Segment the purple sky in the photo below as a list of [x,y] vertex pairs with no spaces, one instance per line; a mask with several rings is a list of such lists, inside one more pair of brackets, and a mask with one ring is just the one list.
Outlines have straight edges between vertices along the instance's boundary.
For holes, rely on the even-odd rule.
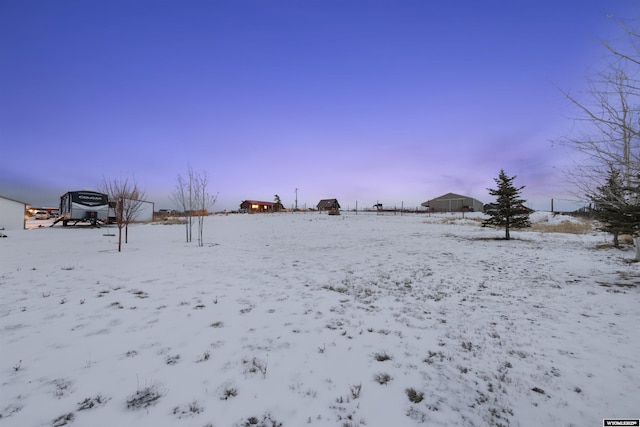
[[407,1],[300,0],[290,1],[143,1],[45,1],[3,0],[0,9],[0,194],[39,206],[56,206],[65,191],[97,187],[102,179],[134,177],[158,208],[174,208],[168,197],[175,187],[177,175],[186,173],[188,165],[209,173],[211,193],[220,192],[216,209],[237,209],[242,199],[271,200],[278,193],[286,207],[292,206],[298,189],[298,207],[314,206],[320,198],[337,198],[344,208],[372,206],[377,200],[386,205],[412,207],[447,192],[462,193],[490,203],[488,192],[501,168],[525,188],[523,196],[534,209],[549,209],[553,197],[558,208],[576,197],[568,191],[563,174],[570,156],[551,142],[572,131],[574,111],[557,88],[579,93],[604,50],[597,41],[620,36],[615,25],[606,15],[621,19],[637,18],[637,0]]

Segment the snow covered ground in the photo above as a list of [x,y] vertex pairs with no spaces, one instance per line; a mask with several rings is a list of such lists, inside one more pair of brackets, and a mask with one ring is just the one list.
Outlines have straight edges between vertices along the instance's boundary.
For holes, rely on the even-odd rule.
[[[610,248],[603,233],[571,234],[530,231],[513,231],[514,241],[496,240],[504,231],[481,228],[478,221],[444,216],[286,214],[211,216],[205,221],[205,247],[184,243],[184,225],[145,224],[131,227],[129,243],[118,253],[114,228],[56,227],[9,233],[0,243],[0,426],[306,426],[598,426],[608,417],[640,417],[640,265],[629,262],[633,251]],[[537,213],[536,221],[560,221]]]

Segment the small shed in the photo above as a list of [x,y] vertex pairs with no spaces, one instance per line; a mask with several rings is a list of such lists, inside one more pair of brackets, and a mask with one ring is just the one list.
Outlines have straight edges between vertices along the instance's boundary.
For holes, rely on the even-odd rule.
[[428,208],[432,212],[483,212],[484,208],[483,203],[469,196],[466,196],[453,193],[448,193],[433,199],[432,199],[422,203],[421,206]]
[[317,209],[320,211],[339,211],[340,207],[339,203],[338,203],[337,199],[322,199],[317,205]]
[[0,196],[0,230],[22,230],[26,228],[26,214],[27,204],[23,202]]
[[250,200],[244,200],[240,205],[240,209],[241,209],[249,213],[267,213],[274,212],[276,204],[275,202],[270,202]]

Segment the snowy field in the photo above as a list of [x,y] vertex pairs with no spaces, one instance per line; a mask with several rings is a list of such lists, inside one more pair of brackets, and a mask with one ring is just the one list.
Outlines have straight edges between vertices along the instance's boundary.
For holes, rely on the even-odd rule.
[[[210,216],[205,222],[205,247],[184,243],[184,225],[145,224],[131,227],[130,242],[117,252],[116,228],[56,227],[13,232],[0,241],[0,426],[182,426],[186,427],[273,426],[403,427],[407,426],[600,426],[603,418],[640,417],[640,265],[629,262],[634,251],[610,248],[603,233],[570,234],[515,230],[512,241],[496,240],[504,231],[481,228],[478,221],[440,216],[285,214]],[[536,221],[548,219],[537,213]]]

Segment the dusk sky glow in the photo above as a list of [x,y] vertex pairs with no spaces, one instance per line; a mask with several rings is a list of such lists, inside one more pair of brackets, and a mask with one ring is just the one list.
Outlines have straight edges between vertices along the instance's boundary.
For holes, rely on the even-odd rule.
[[534,209],[548,209],[552,197],[558,204],[574,199],[563,174],[573,154],[551,142],[576,129],[570,118],[577,114],[560,90],[576,93],[586,90],[586,79],[606,53],[599,40],[615,41],[621,34],[614,21],[638,19],[638,0],[400,1],[322,0],[226,1],[43,1],[3,0],[0,11],[0,195],[40,206],[56,206],[63,192],[97,187],[103,178],[135,178],[158,208],[176,208],[169,200],[179,174],[186,175],[188,165],[209,175],[211,192],[220,194],[214,210],[237,209],[244,199],[272,201],[277,193],[286,207],[293,206],[297,187],[299,207],[313,207],[322,198],[338,198],[343,208],[374,205],[415,207],[427,200],[452,191],[491,203],[488,192],[501,168],[525,188],[523,196]]

